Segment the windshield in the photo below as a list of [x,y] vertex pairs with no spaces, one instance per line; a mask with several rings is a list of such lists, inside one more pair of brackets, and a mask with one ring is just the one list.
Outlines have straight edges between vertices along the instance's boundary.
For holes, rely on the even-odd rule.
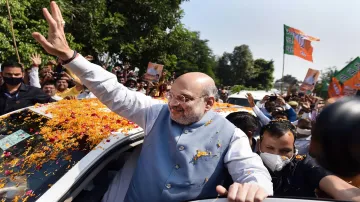
[[34,201],[38,198],[45,192],[70,169],[73,165],[87,154],[90,150],[83,143],[79,142],[79,150],[70,150],[58,153],[56,156],[51,156],[50,152],[53,148],[52,142],[45,141],[39,132],[41,127],[46,124],[49,119],[45,116],[39,115],[27,109],[10,115],[1,121],[0,128],[0,151],[2,155],[0,159],[0,192],[3,201],[11,201],[14,199],[20,199],[30,201]]
[[[245,98],[228,98],[228,103],[241,106],[246,107],[250,107],[250,106],[247,99]],[[260,100],[255,100],[255,103],[259,101]]]

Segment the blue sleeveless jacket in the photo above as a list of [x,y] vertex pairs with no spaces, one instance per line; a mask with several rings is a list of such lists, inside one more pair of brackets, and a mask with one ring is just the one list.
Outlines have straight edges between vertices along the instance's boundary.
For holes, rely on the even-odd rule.
[[145,138],[139,160],[126,196],[124,201],[128,202],[157,201],[183,201],[202,198],[217,197],[216,186],[222,184],[226,174],[226,167],[224,163],[224,158],[235,130],[235,126],[219,115],[212,111],[207,112],[202,119],[198,122],[188,126],[180,125],[171,120],[168,105],[164,105],[161,110],[159,115],[152,128]]

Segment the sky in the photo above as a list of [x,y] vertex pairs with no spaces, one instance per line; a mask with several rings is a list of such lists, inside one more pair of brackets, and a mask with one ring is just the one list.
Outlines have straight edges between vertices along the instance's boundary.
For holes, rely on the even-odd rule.
[[273,59],[275,63],[275,70],[274,75],[276,79],[281,79],[283,63],[283,54],[284,24],[298,29],[311,36],[320,38],[320,42],[311,42],[314,49],[313,56],[313,63],[304,60],[295,56],[289,55],[285,55],[285,75],[290,74],[300,80],[304,79],[308,68],[323,70],[329,67],[335,66],[339,69],[343,68],[349,59],[359,56],[360,52],[360,0],[191,0],[182,4],[182,8],[185,12],[182,22],[187,28],[193,31],[199,31],[201,38],[209,40],[208,44],[215,55],[220,56],[225,52],[232,52],[235,46],[246,44],[250,46],[254,59],[261,58],[268,60]]

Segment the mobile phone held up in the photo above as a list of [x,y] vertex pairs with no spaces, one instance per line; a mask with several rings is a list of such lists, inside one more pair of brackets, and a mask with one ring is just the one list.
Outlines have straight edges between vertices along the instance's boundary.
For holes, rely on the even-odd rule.
[[56,80],[61,78],[62,74],[57,72],[54,72],[53,74],[53,78]]
[[298,95],[300,97],[304,97],[305,95],[305,93],[301,92],[299,92]]
[[60,78],[61,78],[62,74],[65,70],[63,66],[60,64],[58,64],[55,68],[55,70],[53,74],[53,78],[56,80]]
[[65,71],[64,67],[60,64],[58,64],[55,69],[55,72],[60,74]]
[[271,95],[273,96],[269,96],[269,100],[270,102],[275,101],[277,100],[277,96],[275,95]]

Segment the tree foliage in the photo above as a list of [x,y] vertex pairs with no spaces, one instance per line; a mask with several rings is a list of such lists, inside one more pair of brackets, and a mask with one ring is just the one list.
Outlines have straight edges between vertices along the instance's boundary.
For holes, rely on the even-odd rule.
[[325,81],[328,82],[340,71],[338,71],[336,66],[331,66],[333,67],[329,67],[321,71],[320,78],[321,81]]
[[267,61],[263,59],[258,59],[254,61],[252,53],[248,45],[242,45],[234,48],[233,53],[225,53],[218,59],[218,63],[216,67],[216,73],[220,83],[224,85],[230,85],[247,86],[247,88],[262,89],[271,89],[274,78],[273,75],[274,69],[274,65],[273,61]]
[[331,81],[332,77],[338,73],[337,67],[333,66],[331,67],[329,67],[321,71],[319,82],[317,83],[315,87],[314,92],[315,93],[320,96],[324,98],[327,98],[328,94],[327,91],[329,84]]
[[234,94],[244,90],[252,91],[261,90],[257,88],[247,87],[243,85],[234,85],[230,90],[232,94]]
[[283,82],[289,84],[293,84],[299,81],[294,77],[291,75],[286,75],[282,78],[275,81],[278,82]]
[[273,75],[274,71],[274,63],[271,59],[271,61],[267,61],[263,59],[258,59],[254,61],[254,70],[252,76],[250,80],[248,80],[247,85],[248,86],[260,89],[270,90],[272,88],[274,79]]
[[[124,62],[128,62],[133,66],[137,66],[143,73],[149,61],[164,64],[167,71],[176,71],[180,74],[185,72],[194,71],[204,72],[215,78],[213,70],[216,65],[215,58],[206,41],[201,39],[199,33],[188,30],[179,22],[184,12],[180,9],[180,4],[185,0],[123,0],[119,1],[111,0],[57,0],[66,22],[65,31],[71,47],[84,55],[93,55],[96,63],[113,65]],[[13,18],[15,33],[21,59],[25,64],[29,65],[29,54],[36,52],[42,53],[42,57],[48,59],[54,59],[47,55],[31,36],[31,32],[38,31],[46,36],[47,26],[42,13],[42,7],[50,5],[48,0],[23,0],[21,1],[10,1],[11,13]],[[0,0],[0,62],[11,59],[16,59],[12,39],[5,0]]]
[[[38,53],[45,53],[42,49],[36,42],[32,37],[32,32],[37,31],[46,34],[47,32],[47,24],[43,17],[42,10],[43,5],[49,5],[49,0],[25,0],[23,1],[9,1],[13,23],[14,31],[21,60],[25,64],[29,62],[31,53],[40,52]],[[0,0],[0,63],[6,60],[12,60],[17,61],[15,49],[13,45],[13,41],[7,7],[6,4],[6,0]],[[75,49],[81,49],[81,44],[75,43],[73,35],[67,33],[67,38],[71,46]],[[49,56],[47,57],[43,54],[43,57],[49,59]]]

